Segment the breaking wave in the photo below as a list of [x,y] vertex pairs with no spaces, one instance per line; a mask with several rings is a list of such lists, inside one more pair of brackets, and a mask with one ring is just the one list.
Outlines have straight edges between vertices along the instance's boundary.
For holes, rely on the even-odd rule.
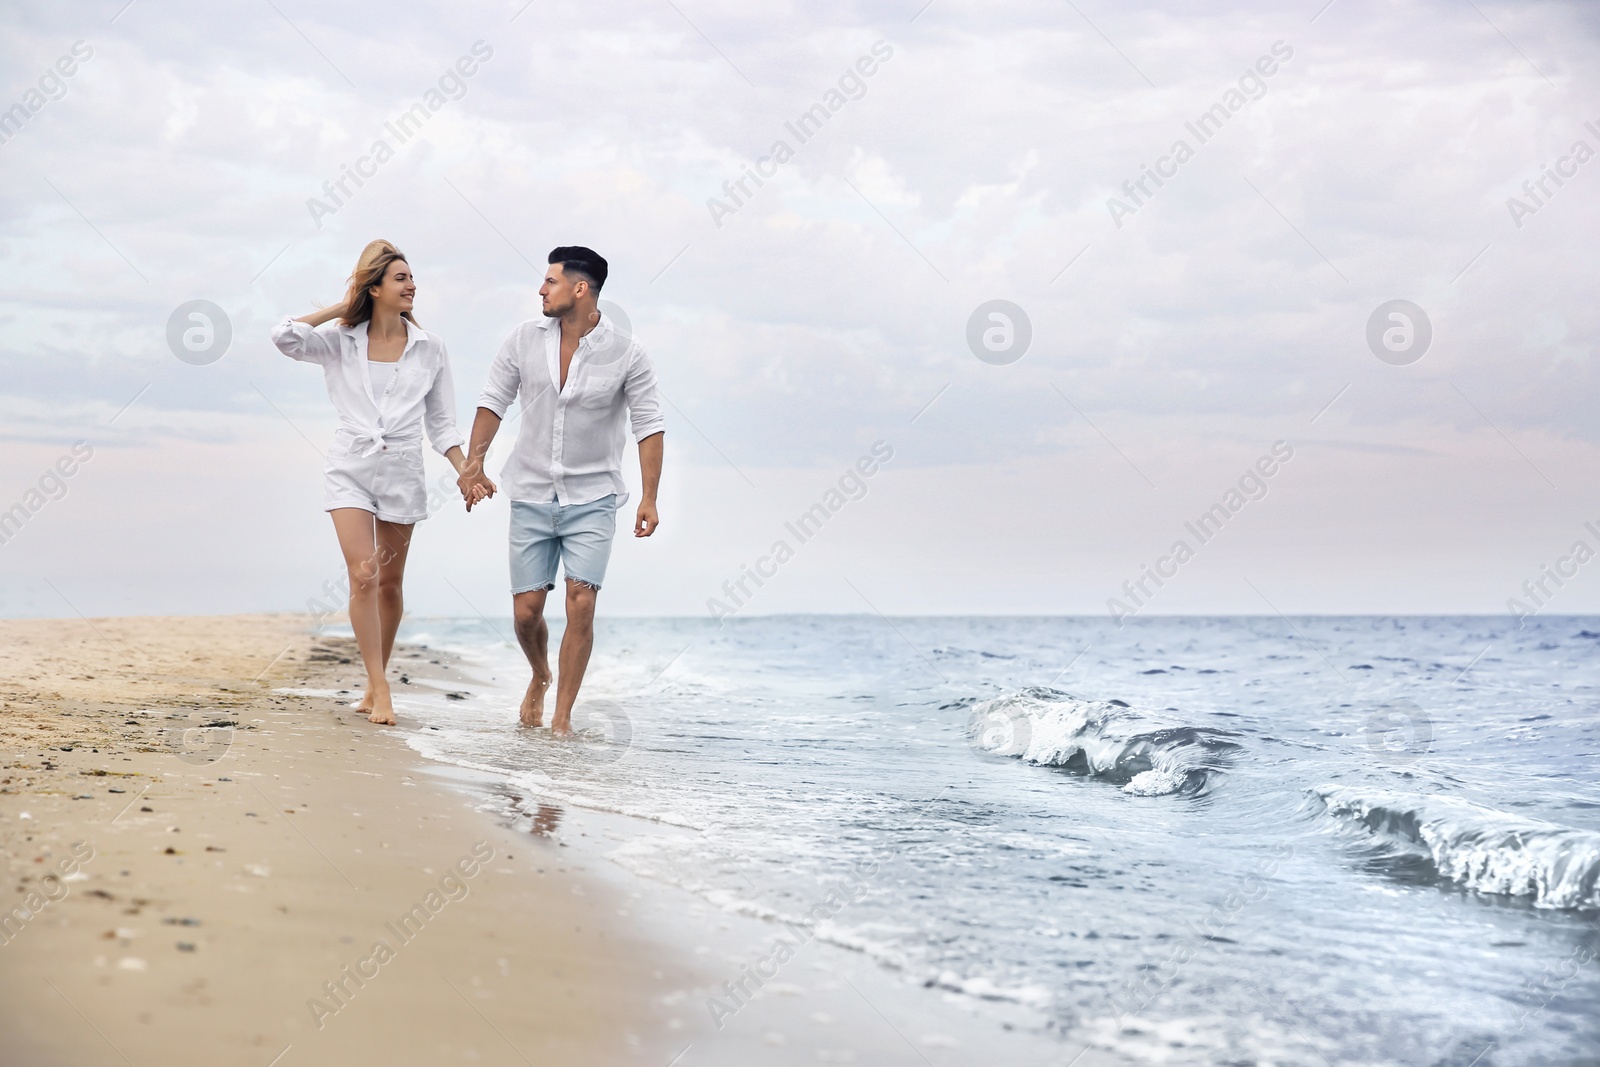
[[969,741],[976,749],[997,755],[1016,757],[1035,764],[1052,766],[1122,784],[1124,793],[1149,796],[1203,792],[1237,747],[1232,732],[1191,726],[1137,711],[1120,701],[1085,701],[1051,688],[1033,687],[974,704],[969,723]]
[[1492,809],[1458,798],[1324,785],[1315,790],[1329,814],[1366,833],[1374,861],[1455,883],[1480,892],[1530,898],[1535,907],[1554,909],[1600,908],[1600,832],[1583,830]]

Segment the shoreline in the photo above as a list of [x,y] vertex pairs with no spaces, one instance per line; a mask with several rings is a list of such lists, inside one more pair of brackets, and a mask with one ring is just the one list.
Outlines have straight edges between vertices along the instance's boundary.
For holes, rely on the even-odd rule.
[[[500,774],[425,756],[409,740],[425,728],[420,703],[397,699],[399,728],[374,726],[347,707],[362,673],[350,638],[311,630],[304,615],[205,618],[0,621],[0,638],[12,652],[0,689],[0,843],[11,887],[0,903],[0,1030],[19,1064],[44,1067],[121,1059],[137,1064],[234,1062],[272,1067],[369,1061],[511,1064],[548,1061],[708,1067],[815,1063],[1044,1064],[1070,1059],[1080,1049],[963,994],[932,987],[854,950],[630,870],[623,855],[652,836],[685,829],[541,796]],[[397,694],[448,709],[456,699],[503,702],[511,731],[521,687],[486,677],[469,659],[423,644],[397,643],[391,668]],[[1078,1067],[1129,1063],[1098,1048],[1079,1053]]]
[[[973,992],[892,963],[867,944],[829,929],[836,914],[850,906],[849,894],[817,896],[818,907],[802,920],[781,915],[758,903],[638,870],[629,859],[665,837],[702,834],[705,828],[603,804],[547,780],[540,771],[513,770],[494,759],[461,758],[426,742],[431,735],[419,728],[412,744],[428,773],[477,798],[480,808],[528,833],[545,835],[565,849],[574,867],[628,900],[628,917],[671,959],[694,962],[697,974],[663,994],[669,1030],[680,1037],[668,1061],[683,1067],[833,1063],[1054,1064],[1071,1061],[1081,1067],[1132,1067],[1134,1060],[1067,1040],[1032,1006],[995,989]],[[514,722],[524,680],[499,657],[482,657],[454,645],[462,673],[455,678],[477,698],[499,704],[494,713]],[[652,744],[653,723],[646,719],[624,728],[623,744]],[[414,639],[441,648],[427,619],[412,622]],[[426,711],[414,703],[413,717],[446,725],[438,704]]]
[[[661,991],[697,981],[618,916],[619,902],[608,887],[573,870],[555,843],[498,823],[424,771],[400,732],[384,733],[331,698],[273,691],[288,688],[341,689],[358,668],[341,639],[313,636],[302,615],[204,618],[0,621],[9,663],[0,690],[0,835],[9,885],[0,908],[0,1023],[14,1061],[43,1067],[123,1058],[136,1063],[328,1064],[386,1058],[447,1063],[560,1057],[587,1063],[665,1063],[671,1042]],[[394,659],[420,686],[449,681],[441,653],[397,646]]]

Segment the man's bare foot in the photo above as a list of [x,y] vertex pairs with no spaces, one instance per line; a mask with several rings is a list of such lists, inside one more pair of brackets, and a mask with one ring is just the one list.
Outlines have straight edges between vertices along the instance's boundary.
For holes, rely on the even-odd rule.
[[544,699],[551,681],[551,677],[542,677],[535,675],[529,684],[520,708],[520,724],[527,727],[538,727],[542,725]]

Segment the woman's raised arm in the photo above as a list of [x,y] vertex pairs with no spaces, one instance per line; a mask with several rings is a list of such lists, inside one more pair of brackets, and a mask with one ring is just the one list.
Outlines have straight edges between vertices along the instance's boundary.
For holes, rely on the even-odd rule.
[[318,311],[294,319],[294,321],[308,324],[314,328],[343,315],[345,311],[345,302],[341,302]]
[[272,339],[276,347],[285,355],[304,362],[325,363],[337,355],[337,340],[317,331],[317,327],[344,314],[344,303],[337,304],[298,318],[286,317],[272,330]]

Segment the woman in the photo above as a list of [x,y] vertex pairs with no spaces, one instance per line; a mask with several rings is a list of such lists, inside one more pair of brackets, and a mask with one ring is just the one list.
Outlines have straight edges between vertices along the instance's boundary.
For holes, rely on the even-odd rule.
[[[377,724],[396,724],[386,670],[403,610],[402,581],[413,525],[427,516],[422,443],[424,426],[431,443],[460,473],[465,463],[455,419],[453,383],[445,344],[416,325],[412,310],[416,285],[404,255],[388,241],[376,240],[363,250],[342,303],[296,319],[288,317],[273,330],[273,341],[286,356],[321,365],[339,421],[324,471],[325,510],[330,512],[349,574],[349,616],[367,674],[366,692],[356,707]],[[318,329],[336,318],[336,327]]]

